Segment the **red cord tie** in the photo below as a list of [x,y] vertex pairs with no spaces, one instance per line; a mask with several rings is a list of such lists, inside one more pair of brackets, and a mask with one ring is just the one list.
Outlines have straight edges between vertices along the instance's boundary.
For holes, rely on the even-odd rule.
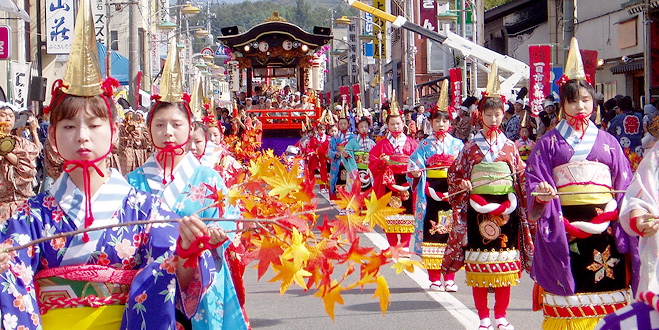
[[180,235],[177,241],[176,254],[183,259],[187,259],[184,264],[184,268],[196,268],[199,258],[205,250],[209,249],[213,249],[217,248],[220,244],[210,244],[210,236],[204,235],[205,236],[198,237],[193,241],[188,249],[183,249],[181,246],[181,240]]
[[447,132],[445,131],[440,131],[438,132],[434,132],[435,137],[439,140],[444,140],[447,134]]
[[[91,194],[90,179],[89,168],[93,168],[102,178],[104,175],[100,169],[97,166],[94,161],[84,160],[70,160],[65,162],[63,166],[63,170],[68,173],[76,169],[77,168],[81,168],[83,173],[83,179],[85,203],[85,228],[88,228],[93,223],[94,219],[91,206]],[[86,243],[89,242],[89,238],[88,233],[84,233],[83,236],[82,241]]]
[[589,115],[588,117],[580,113],[575,116],[571,116],[571,117],[568,122],[570,126],[575,127],[576,127],[577,130],[582,131],[582,137],[585,132],[585,128],[587,128],[589,124]]
[[170,181],[174,181],[174,176],[173,172],[174,168],[174,162],[175,156],[182,155],[184,151],[181,146],[174,146],[168,145],[163,148],[158,148],[160,149],[157,154],[156,158],[159,162],[163,162],[163,184],[167,184],[166,166],[167,160],[170,159]]

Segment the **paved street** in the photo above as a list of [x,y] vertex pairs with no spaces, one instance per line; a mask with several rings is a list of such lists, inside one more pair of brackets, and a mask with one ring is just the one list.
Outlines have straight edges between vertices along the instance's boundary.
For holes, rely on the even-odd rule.
[[[455,276],[460,289],[457,293],[431,292],[427,290],[429,283],[426,272],[421,268],[410,274],[404,273],[397,275],[388,264],[380,269],[386,278],[391,292],[391,305],[383,318],[377,299],[372,299],[376,285],[365,287],[363,292],[358,289],[342,293],[345,304],[335,306],[335,322],[326,314],[322,300],[313,296],[313,292],[305,292],[294,283],[282,297],[279,293],[279,283],[266,282],[275,275],[270,271],[258,282],[255,268],[250,267],[246,270],[245,279],[247,294],[246,309],[254,329],[446,329],[478,329],[478,321],[470,289],[465,283],[465,272],[460,272]],[[533,283],[526,273],[520,285],[513,288],[510,306],[508,312],[508,320],[518,329],[541,329],[542,313],[531,311],[531,296]],[[387,243],[383,233],[379,232],[362,235],[361,242],[365,245],[387,248]],[[321,197],[319,203],[319,207],[328,206],[327,201]],[[494,295],[490,294],[489,307],[493,309]],[[331,218],[337,212],[332,212],[327,215]],[[337,267],[336,273],[343,271]]]

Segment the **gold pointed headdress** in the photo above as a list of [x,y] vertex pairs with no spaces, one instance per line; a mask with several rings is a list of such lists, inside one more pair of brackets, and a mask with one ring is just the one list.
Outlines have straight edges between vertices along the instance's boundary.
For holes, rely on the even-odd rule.
[[182,76],[178,51],[175,38],[172,38],[165,63],[162,72],[162,76],[160,84],[159,97],[160,95],[160,101],[172,103],[180,102],[183,98],[182,81]]
[[396,98],[396,93],[394,89],[392,96],[392,100],[391,102],[388,116],[394,117],[399,116],[401,116],[401,114],[398,102]]
[[566,76],[568,80],[577,79],[583,80],[587,80],[582,58],[577,39],[574,37],[572,37],[564,71],[564,76]]
[[445,112],[449,112],[450,114],[449,107],[449,80],[448,78],[443,80],[442,85],[440,90],[440,94],[438,100],[436,104],[436,111]]
[[302,132],[306,132],[307,130],[307,128],[304,121],[302,122],[301,123],[301,130]]
[[362,100],[357,100],[356,109],[356,116],[358,119],[362,117],[363,117],[363,107],[361,101]]
[[203,90],[201,82],[201,77],[198,77],[194,85],[193,91],[191,96],[190,107],[194,120],[200,120],[203,116],[203,103],[204,99]]
[[524,114],[520,125],[520,131],[521,129],[522,128],[528,128],[528,124],[527,115],[528,111],[524,110]]
[[498,72],[498,65],[496,60],[494,60],[491,66],[491,71],[489,75],[485,93],[482,96],[495,98],[497,97],[501,97],[501,90]]
[[62,91],[68,94],[78,96],[94,96],[103,94],[102,85],[102,76],[98,56],[91,2],[88,0],[81,0],[77,15],[71,49],[64,77],[62,83],[63,84]]

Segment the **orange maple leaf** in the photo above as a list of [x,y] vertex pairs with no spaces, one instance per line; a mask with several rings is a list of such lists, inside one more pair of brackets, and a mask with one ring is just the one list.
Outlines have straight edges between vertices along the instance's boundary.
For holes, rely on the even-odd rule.
[[364,222],[369,224],[372,230],[376,224],[385,230],[387,228],[386,217],[392,215],[398,214],[405,210],[401,208],[392,208],[387,206],[391,198],[391,192],[387,193],[382,197],[378,199],[375,194],[375,192],[372,192],[370,198],[370,199],[365,200],[366,211],[365,213]]
[[357,233],[361,233],[370,231],[368,227],[363,224],[363,217],[355,214],[348,214],[344,215],[337,215],[334,220],[328,224],[335,229],[333,233],[333,238],[343,234],[347,235],[347,239],[351,241],[357,238]]
[[361,263],[365,256],[367,254],[372,251],[375,247],[360,247],[359,244],[360,238],[358,237],[351,242],[351,246],[348,252],[344,256],[344,258],[339,263],[343,263],[349,260],[352,260],[358,263]]
[[296,192],[298,192],[302,189],[301,184],[302,179],[297,177],[297,163],[289,173],[286,169],[279,161],[273,162],[275,170],[273,176],[262,176],[262,179],[271,186],[273,187],[268,193],[268,195],[273,196],[277,195],[281,198],[284,198]]
[[341,291],[343,290],[342,286],[338,284],[337,280],[334,280],[329,290],[321,290],[315,293],[314,296],[321,297],[323,301],[325,306],[325,310],[330,316],[334,322],[335,320],[334,310],[336,302],[342,305],[345,304],[341,295]]
[[377,286],[376,290],[375,290],[373,298],[379,297],[380,301],[380,306],[384,317],[390,303],[390,291],[387,283],[383,275],[379,275],[376,280]]
[[258,250],[252,254],[254,254],[258,260],[258,264],[257,268],[258,272],[258,279],[260,279],[265,273],[271,264],[275,265],[279,265],[281,263],[279,257],[283,251],[280,241],[273,237],[264,237],[258,244]]
[[311,273],[306,270],[302,268],[296,269],[294,266],[293,261],[281,259],[281,265],[277,265],[273,264],[273,269],[278,273],[268,282],[275,282],[281,280],[280,294],[283,295],[294,281],[296,283],[306,290],[307,287],[304,281],[304,277],[308,277],[312,275]]

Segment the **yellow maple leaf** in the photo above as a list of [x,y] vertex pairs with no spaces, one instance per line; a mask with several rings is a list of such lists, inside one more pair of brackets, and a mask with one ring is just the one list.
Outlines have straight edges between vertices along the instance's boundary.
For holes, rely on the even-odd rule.
[[294,266],[293,261],[281,259],[281,265],[272,264],[273,269],[278,273],[268,282],[275,282],[281,280],[280,294],[283,295],[289,288],[293,281],[299,285],[306,290],[307,288],[306,283],[305,285],[304,277],[308,277],[312,275],[311,273],[301,268],[297,270]]
[[245,199],[246,196],[241,191],[240,187],[236,186],[235,186],[230,189],[229,190],[226,196],[226,200],[228,205],[237,205],[237,201],[244,199]]
[[280,162],[276,161],[274,163],[274,174],[271,176],[262,176],[262,179],[268,184],[273,187],[268,193],[268,195],[273,196],[277,195],[281,198],[287,197],[290,194],[298,192],[302,189],[301,184],[302,178],[297,178],[297,166],[296,164],[290,172],[286,171],[285,167]]
[[376,280],[374,276],[374,273],[364,273],[358,281],[346,288],[346,290],[350,290],[358,286],[360,286],[363,292],[364,285],[376,282]]
[[380,301],[380,306],[384,317],[390,303],[390,291],[387,283],[383,275],[379,275],[376,281],[377,283],[377,287],[372,298],[379,297]]
[[372,192],[370,198],[365,200],[366,211],[365,214],[364,222],[369,224],[372,230],[376,224],[385,230],[387,228],[386,219],[387,216],[398,214],[405,209],[399,208],[392,208],[387,206],[391,198],[391,191],[378,199],[375,194],[375,192]]
[[338,284],[337,280],[334,280],[329,291],[322,290],[315,293],[314,296],[321,297],[324,303],[326,313],[331,317],[334,322],[335,319],[334,310],[336,302],[343,305],[344,301],[341,295],[341,291],[343,290],[342,286]]
[[261,158],[255,161],[250,159],[250,163],[249,170],[253,179],[258,179],[262,177],[260,176],[266,175],[268,174],[270,166],[272,163],[272,161],[268,161],[263,158]]
[[414,272],[414,266],[422,267],[422,265],[420,262],[412,260],[408,258],[398,258],[396,262],[391,268],[395,269],[397,274],[401,274],[403,270],[410,272]]
[[291,245],[283,252],[282,257],[283,259],[292,260],[294,265],[294,269],[298,269],[303,266],[307,261],[310,255],[309,251],[306,247],[303,238],[302,234],[298,232],[297,228],[293,228],[292,241]]

